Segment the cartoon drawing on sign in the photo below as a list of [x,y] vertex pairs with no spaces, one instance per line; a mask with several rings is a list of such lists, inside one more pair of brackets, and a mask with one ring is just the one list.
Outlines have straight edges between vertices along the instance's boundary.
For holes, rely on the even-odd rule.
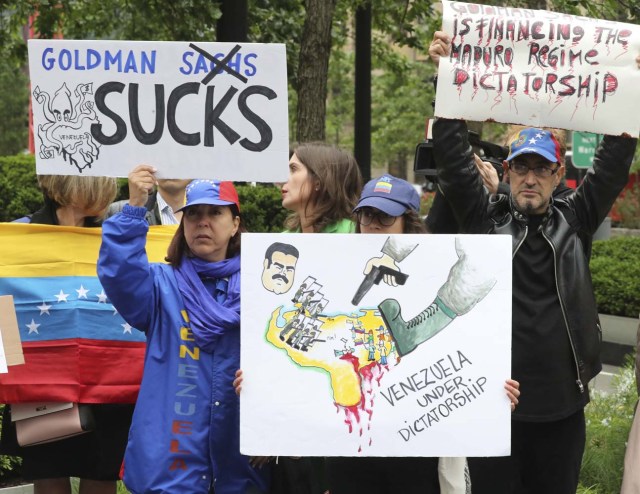
[[378,305],[380,312],[396,343],[399,355],[405,355],[413,351],[416,347],[434,336],[451,323],[456,317],[467,313],[490,292],[496,282],[495,278],[486,268],[482,258],[471,254],[464,249],[463,241],[457,236],[455,243],[458,260],[451,269],[447,280],[440,289],[434,301],[425,309],[409,321],[404,321],[401,314],[401,307],[398,301],[394,299],[387,299]]
[[273,293],[279,294],[288,292],[294,281],[296,264],[298,260],[299,254],[298,249],[292,245],[275,242],[269,246],[265,254],[263,266],[262,283],[264,288]]
[[43,159],[53,159],[61,156],[64,161],[74,166],[81,172],[88,167],[99,157],[99,145],[93,138],[91,132],[91,125],[99,123],[94,107],[92,84],[78,84],[74,92],[75,96],[72,101],[71,92],[64,82],[51,99],[49,94],[36,86],[33,92],[35,100],[40,106],[47,123],[38,125],[36,131],[40,141],[39,157]]
[[[337,409],[342,412],[349,431],[359,437],[359,450],[372,444],[372,418],[376,397],[383,396],[393,406],[393,397],[384,396],[385,391],[380,389],[382,377],[400,364],[400,357],[414,350],[418,345],[439,333],[457,317],[468,312],[490,292],[497,281],[490,271],[492,266],[481,255],[466,248],[460,236],[455,239],[456,262],[452,266],[433,303],[411,320],[405,322],[401,315],[401,295],[381,301],[382,296],[375,298],[375,290],[369,290],[383,280],[394,290],[402,290],[410,274],[400,272],[399,264],[419,246],[390,235],[381,248],[382,255],[367,258],[364,271],[365,276],[351,302],[355,305],[368,296],[366,304],[345,312],[338,309],[326,310],[332,301],[333,290],[324,285],[320,277],[308,275],[297,289],[291,303],[287,303],[272,310],[267,325],[265,340],[273,346],[284,351],[296,366],[323,370],[329,376],[333,401]],[[452,357],[457,368],[461,368],[460,359]]]
[[405,244],[393,237],[388,237],[381,250],[383,256],[371,258],[367,263],[364,270],[365,278],[356,292],[352,300],[352,305],[357,305],[371,288],[374,284],[378,285],[382,279],[390,286],[404,285],[408,276],[402,273],[397,264],[406,258],[417,246],[417,244]]

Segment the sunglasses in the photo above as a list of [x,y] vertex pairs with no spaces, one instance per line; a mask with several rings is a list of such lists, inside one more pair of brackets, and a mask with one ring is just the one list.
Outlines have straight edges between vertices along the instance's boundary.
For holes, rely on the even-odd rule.
[[379,224],[386,227],[390,226],[394,224],[398,216],[392,216],[377,209],[366,207],[356,210],[356,216],[359,224],[363,226],[367,226],[371,224],[374,220]]
[[535,176],[540,177],[547,178],[556,173],[560,167],[552,167],[544,165],[531,168],[526,164],[519,162],[513,161],[509,163],[509,169],[518,175],[523,176],[527,175],[532,170]]

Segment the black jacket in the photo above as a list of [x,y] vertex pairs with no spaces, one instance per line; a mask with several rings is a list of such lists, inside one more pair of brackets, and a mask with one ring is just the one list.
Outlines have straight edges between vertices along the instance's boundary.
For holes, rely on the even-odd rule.
[[[576,370],[576,382],[580,390],[601,370],[600,353],[601,332],[592,284],[587,254],[590,249],[590,238],[607,215],[616,198],[626,184],[637,141],[630,138],[605,136],[595,155],[593,166],[575,192],[561,198],[552,199],[546,218],[541,226],[543,235],[552,248],[555,267],[554,275],[564,321],[570,339]],[[515,209],[510,196],[500,195],[490,197],[484,188],[473,158],[473,151],[469,144],[467,127],[465,121],[438,119],[433,126],[434,154],[438,170],[439,187],[451,206],[462,233],[491,233],[512,235],[513,257],[526,237],[528,218]]]

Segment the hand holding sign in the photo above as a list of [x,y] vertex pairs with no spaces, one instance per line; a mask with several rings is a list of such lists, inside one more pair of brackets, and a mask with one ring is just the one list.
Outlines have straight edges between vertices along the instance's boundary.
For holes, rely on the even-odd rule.
[[155,167],[148,165],[138,165],[128,174],[129,196],[129,203],[131,206],[144,207],[148,199],[149,194],[153,191],[154,186],[158,184],[154,174],[157,171]]
[[435,31],[434,36],[429,48],[429,55],[432,61],[438,66],[441,59],[439,58],[449,56],[450,51],[451,47],[451,39],[445,32],[441,31]]

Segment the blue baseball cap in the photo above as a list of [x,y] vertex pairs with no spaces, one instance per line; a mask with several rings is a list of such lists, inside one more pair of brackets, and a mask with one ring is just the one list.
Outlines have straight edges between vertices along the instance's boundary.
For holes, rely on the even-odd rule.
[[177,212],[191,206],[203,204],[210,205],[226,206],[235,205],[240,210],[239,198],[236,190],[232,182],[228,181],[208,180],[193,180],[186,187],[186,204],[175,212]]
[[509,155],[506,160],[509,161],[520,155],[530,153],[538,154],[551,162],[557,163],[561,163],[560,149],[560,145],[556,139],[550,131],[537,128],[525,128],[518,133],[509,144]]
[[410,209],[418,212],[420,207],[420,198],[414,187],[406,181],[387,174],[370,181],[364,186],[359,202],[354,209],[354,212],[363,207],[372,207],[378,209],[391,216],[401,216],[406,211]]

